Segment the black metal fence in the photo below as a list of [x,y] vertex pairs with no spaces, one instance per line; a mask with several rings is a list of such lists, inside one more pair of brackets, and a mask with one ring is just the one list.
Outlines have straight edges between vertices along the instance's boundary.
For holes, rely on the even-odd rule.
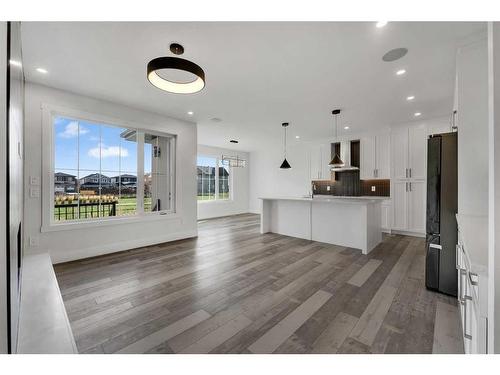
[[54,209],[54,218],[57,220],[68,220],[94,218],[108,216],[116,216],[116,206],[117,202],[95,202],[93,203],[83,203],[59,204],[55,204]]

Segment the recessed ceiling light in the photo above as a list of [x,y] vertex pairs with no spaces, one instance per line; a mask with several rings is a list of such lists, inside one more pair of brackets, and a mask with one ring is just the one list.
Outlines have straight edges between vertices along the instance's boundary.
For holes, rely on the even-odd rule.
[[229,143],[235,143],[236,144],[240,142],[238,141],[233,139],[229,141],[231,142]]
[[406,70],[405,69],[401,69],[397,71],[396,74],[397,75],[402,75],[406,73]]
[[219,123],[223,121],[221,120],[223,119],[215,117],[210,119],[213,123],[214,122]]
[[379,21],[376,23],[376,27],[379,28],[381,28],[387,25],[388,22],[386,21]]
[[415,99],[415,96],[411,95],[412,96],[408,96],[406,99],[407,101],[411,101]]
[[421,113],[419,112],[415,112],[417,113],[414,113],[415,118],[416,117],[421,116]]
[[296,135],[295,137],[296,139],[300,139],[300,136]]
[[14,60],[9,60],[9,64],[17,67],[21,67],[22,65],[20,61]]
[[187,114],[191,116],[195,113],[192,111],[188,111]]
[[344,129],[347,130],[351,127],[348,126],[344,126]]
[[48,72],[46,69],[42,68],[38,67],[40,68],[36,68],[36,71],[43,74],[47,74]]

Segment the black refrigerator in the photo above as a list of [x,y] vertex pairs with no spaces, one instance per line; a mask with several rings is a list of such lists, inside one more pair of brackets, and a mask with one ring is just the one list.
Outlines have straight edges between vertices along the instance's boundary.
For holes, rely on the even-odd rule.
[[427,192],[426,215],[426,266],[425,279],[427,288],[453,296],[457,295],[456,247],[457,241],[457,224],[455,216],[457,211],[457,132],[431,135],[428,139],[427,160]]

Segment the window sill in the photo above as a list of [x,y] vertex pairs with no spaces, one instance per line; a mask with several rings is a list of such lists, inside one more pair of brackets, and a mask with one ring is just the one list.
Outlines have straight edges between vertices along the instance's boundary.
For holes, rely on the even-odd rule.
[[218,204],[225,203],[232,203],[235,201],[232,199],[221,199],[217,200],[197,200],[198,204],[211,204],[220,203]]
[[178,219],[182,217],[177,213],[163,213],[161,214],[147,214],[130,217],[117,218],[86,221],[78,221],[58,224],[42,225],[41,232],[53,232],[69,230],[74,230],[106,226],[140,223],[155,221],[166,221]]

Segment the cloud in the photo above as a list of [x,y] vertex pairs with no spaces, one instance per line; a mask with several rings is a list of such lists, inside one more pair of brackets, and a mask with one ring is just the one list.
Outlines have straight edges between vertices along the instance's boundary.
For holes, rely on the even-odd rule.
[[64,130],[64,131],[59,133],[58,135],[62,138],[73,138],[78,136],[78,130],[80,135],[82,135],[88,133],[89,131],[85,128],[81,126],[79,128],[78,122],[74,121],[71,122],[67,124]]
[[118,146],[107,146],[103,144],[98,144],[97,147],[89,149],[88,156],[95,158],[117,157],[119,156],[124,157],[128,157],[128,149]]

